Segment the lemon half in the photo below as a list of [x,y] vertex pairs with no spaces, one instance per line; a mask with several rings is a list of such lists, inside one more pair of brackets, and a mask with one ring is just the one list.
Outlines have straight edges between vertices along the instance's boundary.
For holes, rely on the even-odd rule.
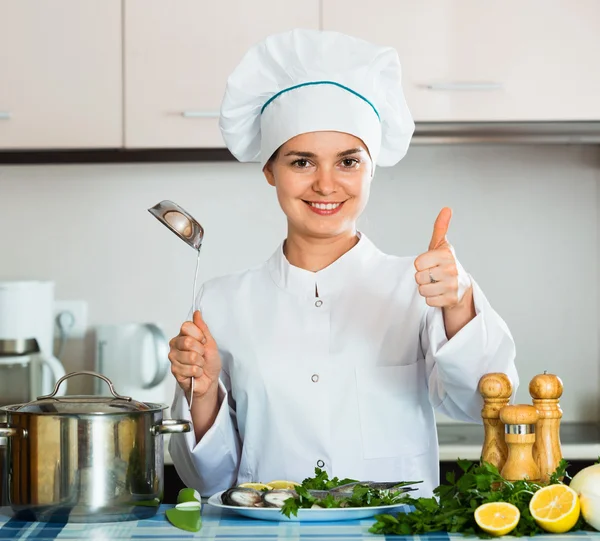
[[506,535],[512,531],[518,524],[520,517],[520,511],[515,505],[505,502],[493,502],[480,505],[475,511],[474,517],[477,524],[483,531],[493,536],[501,536]]
[[267,484],[274,489],[280,490],[285,489],[292,489],[296,486],[300,486],[300,483],[294,481],[282,480],[274,480],[276,481],[271,481]]
[[579,519],[580,513],[580,501],[576,492],[568,486],[561,484],[545,486],[536,492],[530,502],[529,507],[532,516],[540,528],[548,532],[555,533],[564,533],[572,529]]
[[249,483],[244,483],[239,485],[239,487],[244,488],[249,488],[260,491],[265,490],[273,490],[274,487],[273,487],[269,484],[260,483],[256,482],[247,482]]

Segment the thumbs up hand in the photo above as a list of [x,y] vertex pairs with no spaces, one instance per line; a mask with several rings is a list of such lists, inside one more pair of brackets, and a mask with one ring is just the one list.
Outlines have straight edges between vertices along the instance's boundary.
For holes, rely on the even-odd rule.
[[433,307],[452,308],[458,305],[462,299],[466,290],[471,288],[471,280],[456,258],[454,250],[448,241],[446,237],[452,215],[451,208],[445,207],[440,212],[434,224],[433,232],[429,246],[429,250],[417,257],[414,263],[416,270],[415,278],[418,286],[419,293],[425,298],[428,305]]

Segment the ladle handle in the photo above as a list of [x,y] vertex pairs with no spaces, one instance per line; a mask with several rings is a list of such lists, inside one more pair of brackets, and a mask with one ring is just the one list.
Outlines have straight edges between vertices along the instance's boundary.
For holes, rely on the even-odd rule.
[[127,401],[132,401],[132,398],[119,395],[115,390],[112,381],[106,377],[102,375],[92,371],[78,371],[67,374],[59,379],[56,383],[54,390],[51,394],[38,397],[37,400],[47,399],[55,397],[58,392],[59,388],[63,381],[75,376],[82,375],[86,375],[93,376],[99,378],[103,380],[107,383],[112,394],[115,398]]

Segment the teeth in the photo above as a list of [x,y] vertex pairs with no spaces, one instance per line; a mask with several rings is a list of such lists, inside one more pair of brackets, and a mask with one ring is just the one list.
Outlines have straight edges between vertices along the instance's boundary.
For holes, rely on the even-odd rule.
[[312,207],[323,210],[331,210],[335,209],[340,206],[341,203],[326,203],[328,204],[320,203],[316,203],[310,202],[312,203],[309,203]]

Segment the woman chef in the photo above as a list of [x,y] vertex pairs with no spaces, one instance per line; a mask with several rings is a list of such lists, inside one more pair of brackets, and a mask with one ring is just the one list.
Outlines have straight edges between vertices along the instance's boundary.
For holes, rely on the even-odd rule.
[[[251,48],[229,78],[219,121],[227,147],[240,161],[260,161],[267,181],[274,187],[288,224],[287,238],[266,263],[244,272],[207,281],[198,295],[199,310],[170,343],[171,369],[179,384],[172,409],[174,418],[192,418],[194,431],[170,441],[170,451],[181,480],[205,495],[245,482],[284,479],[303,481],[318,465],[332,476],[378,481],[423,480],[419,493],[427,496],[440,481],[434,410],[464,421],[479,422],[482,404],[477,388],[479,377],[488,372],[506,372],[516,389],[515,346],[507,326],[490,305],[474,280],[463,270],[446,238],[451,209],[443,209],[435,222],[429,250],[415,258],[386,255],[356,229],[356,222],[367,203],[375,166],[393,166],[405,155],[414,127],[402,93],[400,65],[396,51],[333,32],[296,30],[270,37]],[[195,379],[192,407],[188,413],[192,375]]]

